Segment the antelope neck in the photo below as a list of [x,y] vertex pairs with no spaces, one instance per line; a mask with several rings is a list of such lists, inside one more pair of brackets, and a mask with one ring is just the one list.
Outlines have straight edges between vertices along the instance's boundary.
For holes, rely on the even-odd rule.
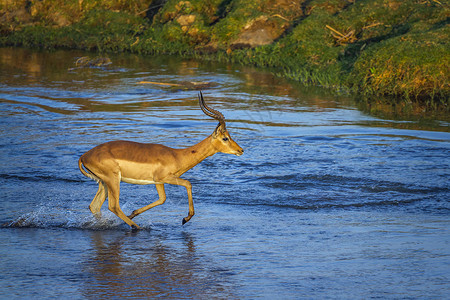
[[180,149],[179,151],[184,161],[183,164],[183,168],[182,173],[183,173],[192,168],[199,163],[208,157],[213,155],[218,152],[216,151],[211,142],[212,136],[208,136],[207,138],[196,144],[190,147],[184,149]]

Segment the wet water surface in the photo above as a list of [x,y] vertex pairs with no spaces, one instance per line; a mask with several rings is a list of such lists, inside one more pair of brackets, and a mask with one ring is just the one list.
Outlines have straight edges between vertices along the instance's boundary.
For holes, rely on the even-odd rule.
[[[70,51],[44,53],[20,49],[0,49],[0,185],[0,240],[0,297],[9,299],[38,298],[104,299],[141,298],[194,299],[311,298],[446,298],[450,291],[450,254],[449,209],[450,141],[449,124],[444,120],[381,119],[358,110],[350,99],[331,95],[317,88],[305,88],[257,69],[166,57],[143,57],[132,55],[111,55],[112,65],[99,68],[75,68],[75,60],[89,53]],[[181,221],[188,211],[186,190],[182,187],[166,185],[167,202],[133,219],[144,229],[135,233],[103,205],[101,219],[94,218],[87,207],[97,191],[97,184],[79,173],[77,161],[82,154],[100,143],[119,139],[163,144],[177,148],[193,145],[213,132],[217,122],[202,114],[197,102],[198,91],[139,82],[143,81],[165,83],[214,82],[203,90],[205,101],[225,115],[229,133],[246,151],[242,157],[217,153],[182,176],[192,182],[196,214],[190,222],[181,227]],[[121,207],[127,214],[158,199],[154,185],[141,186],[122,183],[121,188]]]

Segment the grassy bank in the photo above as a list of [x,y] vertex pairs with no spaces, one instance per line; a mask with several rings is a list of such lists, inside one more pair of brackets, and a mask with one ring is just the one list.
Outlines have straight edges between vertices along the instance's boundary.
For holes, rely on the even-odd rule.
[[450,29],[449,22],[450,8],[444,1],[430,0],[306,0],[302,1],[274,0],[193,0],[189,1],[169,0],[151,0],[131,1],[119,0],[99,1],[95,0],[73,1],[50,0],[46,1],[20,1],[7,1],[0,5],[0,45],[8,45],[51,49],[58,48],[81,49],[104,52],[118,52],[127,51],[146,54],[175,54],[272,68],[281,75],[309,84],[319,85],[337,90],[344,90],[363,95],[366,101],[379,101],[380,97],[395,104],[413,102],[431,110],[449,110],[450,89],[449,85]]

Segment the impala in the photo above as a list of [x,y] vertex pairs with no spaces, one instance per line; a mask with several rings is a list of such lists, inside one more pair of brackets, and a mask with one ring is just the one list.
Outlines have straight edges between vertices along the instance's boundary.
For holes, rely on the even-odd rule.
[[[164,184],[171,184],[183,186],[187,189],[189,212],[187,217],[182,220],[183,225],[193,217],[194,211],[191,183],[187,180],[180,178],[180,176],[208,157],[220,152],[241,156],[244,151],[237,143],[232,140],[226,128],[225,119],[222,113],[207,106],[200,91],[199,96],[200,108],[206,115],[220,121],[213,133],[205,139],[197,144],[184,149],[174,149],[159,144],[141,143],[126,141],[113,141],[102,144],[90,150],[81,156],[78,162],[79,168],[83,175],[97,181],[99,185],[98,190],[89,207],[94,215],[98,214],[107,196],[109,210],[133,228],[139,229],[139,227],[132,219],[138,215],[156,206],[163,204],[166,199]],[[119,206],[120,181],[128,183],[144,185],[155,184],[159,199],[148,205],[134,211],[127,217]]]

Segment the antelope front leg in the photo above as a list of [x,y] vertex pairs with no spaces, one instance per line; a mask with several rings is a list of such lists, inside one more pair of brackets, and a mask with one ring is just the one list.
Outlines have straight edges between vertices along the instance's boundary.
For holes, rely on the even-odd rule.
[[182,225],[183,225],[187,222],[193,217],[195,213],[194,208],[192,194],[192,187],[190,182],[188,181],[187,180],[188,185],[185,185],[186,189],[187,189],[188,199],[189,208],[189,212],[188,216],[182,219]]
[[194,215],[195,214],[193,201],[192,194],[192,186],[190,182],[181,178],[173,177],[174,178],[165,179],[164,182],[171,184],[183,186],[186,188],[188,196],[189,212],[188,216],[182,219],[182,225],[183,225],[191,219]]

